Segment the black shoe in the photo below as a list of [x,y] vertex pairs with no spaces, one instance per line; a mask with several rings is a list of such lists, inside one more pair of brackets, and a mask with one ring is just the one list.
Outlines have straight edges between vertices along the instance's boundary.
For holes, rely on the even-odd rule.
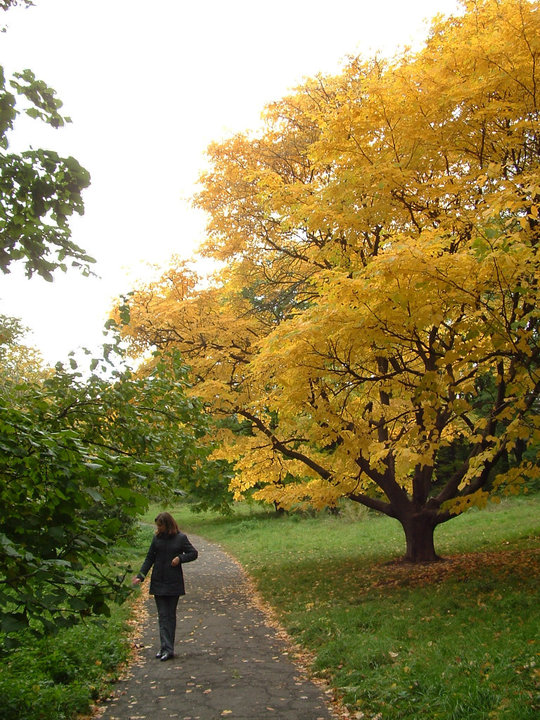
[[165,651],[161,656],[160,660],[162,661],[166,661],[170,659],[174,658],[174,654],[171,652]]
[[155,656],[158,660],[159,659],[162,657],[163,653],[163,651],[161,650],[157,652]]

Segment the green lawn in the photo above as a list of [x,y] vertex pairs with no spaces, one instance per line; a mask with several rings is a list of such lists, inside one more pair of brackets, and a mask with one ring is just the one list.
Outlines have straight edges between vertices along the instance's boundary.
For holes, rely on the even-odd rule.
[[357,513],[346,507],[345,517],[274,516],[255,508],[244,508],[232,518],[222,519],[211,514],[193,515],[183,507],[172,509],[184,530],[218,541],[243,564],[292,637],[315,655],[313,671],[328,681],[338,696],[359,719],[380,717],[384,720],[530,720],[537,717],[539,707],[534,685],[538,678],[538,557],[539,503],[537,498],[516,498],[479,512],[474,510],[438,528],[435,545],[446,561],[417,567],[397,562],[404,550],[404,537],[398,522],[367,513]]

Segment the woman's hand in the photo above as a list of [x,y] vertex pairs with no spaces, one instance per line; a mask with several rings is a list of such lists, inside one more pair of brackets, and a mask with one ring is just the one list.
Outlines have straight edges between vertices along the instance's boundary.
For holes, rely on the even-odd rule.
[[141,583],[141,579],[139,577],[135,576],[132,580],[132,585],[135,586],[140,584]]
[[180,564],[180,560],[179,556],[177,556],[172,559],[171,566],[175,567]]

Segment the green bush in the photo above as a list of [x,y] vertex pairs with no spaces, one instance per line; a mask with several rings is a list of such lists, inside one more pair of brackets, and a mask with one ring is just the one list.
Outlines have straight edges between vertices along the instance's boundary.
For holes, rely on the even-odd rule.
[[129,606],[115,608],[111,618],[105,621],[93,622],[60,631],[56,636],[37,639],[28,635],[25,642],[3,658],[3,670],[0,679],[0,704],[2,720],[69,720],[78,714],[88,712],[91,703],[108,692],[109,685],[117,677],[117,666],[127,659],[129,652],[126,621],[129,611]]

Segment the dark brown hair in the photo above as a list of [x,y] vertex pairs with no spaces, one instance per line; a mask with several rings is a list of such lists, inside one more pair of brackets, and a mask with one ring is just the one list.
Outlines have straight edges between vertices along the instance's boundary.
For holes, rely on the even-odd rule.
[[156,516],[155,521],[156,525],[158,526],[157,531],[158,534],[176,535],[180,532],[179,528],[175,520],[170,513],[166,512],[161,512]]

